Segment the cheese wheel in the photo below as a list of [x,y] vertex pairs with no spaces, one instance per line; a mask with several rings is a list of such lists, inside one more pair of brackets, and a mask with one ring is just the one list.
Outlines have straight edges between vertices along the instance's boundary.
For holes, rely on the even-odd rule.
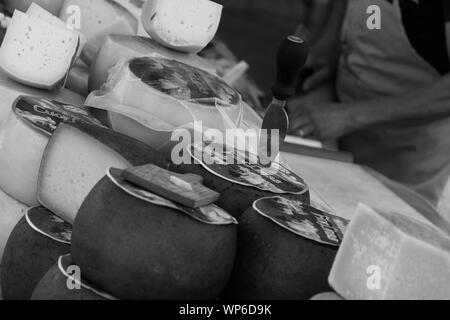
[[167,162],[156,153],[153,149],[138,141],[107,129],[100,128],[88,125],[76,124],[63,124],[58,127],[47,146],[43,158],[38,181],[38,198],[40,203],[68,222],[73,223],[80,207],[84,200],[91,190],[104,175],[109,167],[124,168],[152,163],[167,168]]
[[345,300],[340,297],[340,296],[333,292],[328,292],[320,294],[319,294],[311,298],[310,300],[319,300],[332,301]]
[[343,242],[340,248],[329,277],[329,282],[335,291],[346,299],[355,300],[450,300],[450,237],[434,227],[416,219],[399,214],[373,209],[365,205],[360,205],[348,228]]
[[59,242],[33,229],[25,217],[23,217],[16,226],[10,236],[3,256],[1,274],[1,279],[3,298],[7,300],[29,300],[36,286],[49,269],[55,264],[60,256],[70,252],[70,245],[65,243]]
[[222,11],[222,6],[214,2],[207,0],[193,0],[188,2],[181,0],[148,0],[144,5],[142,11],[142,22],[150,37],[163,45],[176,50],[184,52],[197,53],[207,46],[209,42],[213,39],[218,29],[220,23]]
[[52,267],[50,269],[39,282],[32,295],[31,300],[42,300],[46,301],[50,300],[55,301],[81,301],[86,300],[90,301],[103,300],[112,300],[112,297],[95,289],[90,285],[86,285],[83,279],[81,280],[82,284],[80,287],[72,289],[68,289],[68,283],[73,283],[75,286],[74,280],[70,278],[67,271],[69,267],[73,266],[72,259],[70,255],[60,257],[57,263]]
[[7,195],[4,191],[0,189],[0,258],[2,257],[6,244],[11,233],[14,228],[18,222],[24,215],[28,208],[25,204],[21,203]]
[[12,14],[16,9],[23,12],[27,11],[31,4],[34,3],[40,6],[54,15],[59,14],[62,4],[63,0],[3,0],[7,10]]
[[225,286],[232,269],[236,247],[236,225],[212,225],[200,222],[183,213],[170,208],[156,205],[139,199],[127,193],[115,185],[109,178],[105,177],[96,185],[83,204],[75,221],[72,242],[72,254],[75,263],[80,266],[86,278],[97,284],[106,291],[119,298],[137,300],[216,299]]
[[79,67],[75,67],[70,70],[66,84],[66,88],[67,88],[81,95],[86,97],[89,93],[88,85],[89,77],[89,69],[87,68]]
[[225,295],[228,299],[237,300],[307,300],[312,296],[321,292],[329,291],[330,287],[326,281],[338,248],[301,237],[281,227],[252,209],[250,209],[240,217],[238,231],[239,243],[234,271]]
[[91,66],[90,72],[89,87],[90,91],[100,89],[102,85],[106,82],[109,73],[112,67],[122,59],[129,59],[144,56],[160,56],[179,61],[184,63],[215,74],[215,68],[206,60],[197,55],[181,53],[161,46],[149,38],[140,37],[128,35],[122,35],[112,34],[107,36],[99,52]]
[[14,14],[0,49],[0,67],[7,73],[10,78],[27,85],[44,89],[53,89],[63,87],[69,70],[74,61],[80,45],[80,40],[78,35],[72,31],[57,27],[43,20],[29,16],[17,10]]
[[128,34],[135,35],[138,27],[138,20],[127,10],[113,2],[105,0],[65,0],[62,6],[60,14],[60,19],[70,25],[77,29],[87,37],[87,44],[83,52],[82,58],[89,65],[95,57],[103,42],[108,34]]

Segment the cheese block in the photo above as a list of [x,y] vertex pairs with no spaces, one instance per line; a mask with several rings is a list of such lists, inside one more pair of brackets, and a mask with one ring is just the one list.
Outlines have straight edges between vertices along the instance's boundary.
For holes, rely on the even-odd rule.
[[360,205],[347,231],[328,280],[335,291],[348,300],[450,300],[450,292],[450,238],[433,227],[412,218],[399,214],[373,209],[365,205]]
[[73,223],[80,207],[86,197],[98,181],[105,175],[107,168],[114,167],[123,169],[133,166],[137,166],[152,163],[164,168],[168,167],[168,163],[155,152],[152,148],[133,139],[107,129],[87,125],[75,124],[69,125],[65,124],[58,127],[47,146],[44,155],[39,175],[38,188],[38,198],[41,203],[69,223]]
[[[105,300],[115,300],[115,298],[105,293],[98,289],[94,288],[94,286],[83,279],[75,279],[72,275],[72,268],[77,267],[74,266],[70,255],[66,255],[60,257],[55,265],[51,267],[41,280],[39,282],[32,295],[31,300],[56,301],[81,301],[86,300],[90,301]],[[69,288],[68,283],[73,287]]]
[[[337,252],[340,240],[333,239],[335,231],[331,227],[334,223],[330,215],[326,216],[322,213],[299,202],[289,202],[280,198],[276,203],[284,208],[277,214],[273,207],[268,207],[266,212],[256,211],[260,208],[255,206],[244,213],[239,219],[238,236],[239,240],[236,261],[232,276],[225,293],[225,297],[232,300],[306,300],[319,293],[329,291],[330,287],[327,282],[327,278]],[[322,242],[325,237],[324,230],[332,233],[333,244]],[[296,227],[297,233],[290,229],[285,227]],[[295,219],[296,214],[304,220]],[[325,224],[327,228],[320,226]],[[295,206],[295,211],[291,210]]]
[[26,205],[12,198],[0,189],[0,260],[3,255],[4,250],[9,237],[12,231],[18,222],[25,214],[28,208]]
[[3,256],[1,272],[1,281],[3,296],[4,300],[29,300],[37,284],[46,273],[57,261],[60,255],[70,253],[70,244],[53,238],[39,229],[33,223],[36,219],[40,222],[47,223],[51,228],[58,229],[60,220],[44,208],[32,208],[19,222],[14,229],[10,236]]
[[75,59],[80,44],[80,40],[77,34],[72,31],[54,26],[46,21],[30,16],[17,10],[14,14],[0,49],[0,67],[7,73],[10,78],[27,85],[34,87],[45,89],[53,89],[63,87],[69,70]]
[[343,300],[340,296],[333,292],[328,292],[320,294],[319,294],[311,298],[310,300],[317,300],[334,301],[338,301]]
[[109,177],[105,177],[96,185],[83,204],[75,221],[72,248],[73,261],[81,267],[86,278],[120,299],[143,300],[189,300],[214,299],[218,297],[228,281],[233,265],[236,248],[236,224],[220,225],[208,224],[196,220],[187,214],[170,207],[158,205],[138,198],[118,187]]
[[95,57],[103,42],[108,34],[130,34],[135,35],[137,31],[138,22],[136,18],[127,10],[113,2],[105,0],[65,0],[61,8],[60,19],[77,29],[87,37],[87,44],[83,52],[82,58],[89,65]]
[[34,3],[40,6],[54,15],[58,15],[60,11],[62,4],[63,0],[3,0],[7,10],[12,14],[16,9],[23,12],[27,11],[31,4]]
[[86,97],[89,93],[88,85],[89,79],[89,69],[87,68],[79,67],[75,67],[70,70],[67,80],[66,84],[66,88],[81,95]]
[[107,36],[98,54],[91,65],[90,73],[89,86],[90,91],[97,90],[106,82],[110,69],[122,59],[129,59],[144,56],[164,57],[182,62],[187,64],[215,74],[215,69],[213,65],[206,60],[194,54],[187,54],[178,52],[161,46],[149,38],[127,35],[122,35],[112,34]]
[[163,45],[176,50],[184,52],[197,53],[207,46],[214,37],[218,29],[221,20],[222,6],[214,2],[207,0],[193,0],[188,2],[181,0],[148,0],[144,5],[142,11],[142,22],[150,37]]
[[30,206],[38,205],[37,195],[38,175],[45,148],[53,131],[61,121],[82,121],[102,125],[85,110],[80,107],[62,104],[58,102],[34,97],[19,97],[13,105],[13,110],[0,128],[0,168],[0,188],[18,200]]

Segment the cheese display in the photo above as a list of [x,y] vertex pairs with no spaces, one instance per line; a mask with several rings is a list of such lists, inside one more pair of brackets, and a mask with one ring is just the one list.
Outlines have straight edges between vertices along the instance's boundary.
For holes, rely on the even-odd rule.
[[0,189],[0,260],[3,255],[4,250],[9,237],[12,231],[18,222],[25,214],[28,208],[26,205],[12,198]]
[[204,127],[218,129],[235,128],[240,126],[244,106],[239,94],[218,77],[204,71],[174,60],[160,58],[143,57],[131,59],[118,64],[105,85],[101,91],[91,93],[86,101],[86,105],[108,111],[110,124],[113,129],[142,141],[157,149],[171,140],[172,131],[177,128],[187,126],[195,121],[201,122]]
[[218,29],[221,20],[222,6],[214,2],[207,0],[193,0],[188,2],[181,0],[149,0],[145,2],[142,11],[142,22],[150,37],[165,46],[180,51],[193,53],[197,53],[207,46],[209,42],[213,39]]
[[110,71],[121,59],[130,59],[143,56],[156,57],[165,57],[169,59],[176,60],[209,72],[215,74],[215,68],[206,60],[194,54],[188,54],[179,52],[163,47],[150,38],[141,37],[129,35],[122,35],[112,34],[107,36],[98,54],[91,65],[90,73],[89,86],[90,91],[97,90],[106,82]]
[[47,99],[23,96],[17,99],[12,109],[13,111],[0,128],[0,166],[4,169],[0,170],[0,187],[13,197],[30,206],[38,206],[37,193],[38,177],[40,166],[44,151],[52,133],[61,122],[85,122],[100,125],[102,124],[81,107],[65,104]]
[[321,301],[319,300],[332,301],[341,301],[343,300],[340,296],[333,292],[328,292],[320,294],[319,294],[311,298],[310,300],[316,300]]
[[228,282],[233,265],[236,248],[236,224],[230,215],[215,207],[206,207],[193,211],[178,206],[153,194],[123,183],[113,169],[98,183],[86,199],[81,208],[75,221],[72,242],[72,253],[74,262],[82,269],[85,277],[106,291],[121,299],[143,300],[142,299],[196,300],[217,298]]
[[97,289],[91,284],[83,278],[79,279],[74,276],[72,271],[77,268],[73,264],[72,259],[70,255],[60,256],[57,262],[44,276],[38,284],[33,293],[31,300],[42,300],[47,301],[52,300],[61,301],[68,301],[87,300],[91,301],[102,300],[116,300],[115,298],[108,294]]
[[399,214],[373,209],[365,205],[360,205],[354,217],[347,230],[345,237],[335,261],[329,279],[329,281],[334,290],[346,299],[359,300],[450,300],[450,288],[448,284],[450,280],[450,238],[433,227],[412,218]]
[[80,45],[80,40],[78,34],[70,30],[57,27],[43,20],[28,15],[19,11],[15,11],[0,49],[0,67],[14,80],[30,86],[46,89],[53,89],[63,87],[69,70],[74,61]]
[[105,38],[109,34],[128,34],[135,35],[137,31],[138,22],[134,16],[127,10],[121,6],[113,2],[106,0],[64,0],[59,18],[81,32],[87,37],[87,44],[83,52],[82,58],[87,64],[91,63],[101,46]]
[[40,207],[30,208],[25,217],[19,221],[10,236],[3,256],[1,272],[1,282],[3,297],[6,300],[29,300],[37,284],[46,273],[57,261],[60,256],[70,252],[70,243],[71,227],[60,219],[44,208]]
[[225,297],[234,300],[300,300],[308,299],[316,294],[329,290],[327,279],[337,251],[343,237],[347,221],[314,208],[297,201],[292,201],[279,197],[271,197],[255,201],[253,208],[244,213],[239,220],[238,234],[239,242],[236,261],[231,280],[226,291]]
[[70,70],[67,80],[66,84],[66,88],[67,88],[81,95],[86,97],[89,93],[88,85],[89,79],[89,69],[87,68],[79,67],[75,67]]
[[28,10],[33,3],[40,6],[51,13],[51,14],[55,15],[59,14],[62,4],[63,0],[3,0],[7,10],[12,14],[16,10],[24,12]]
[[152,163],[167,169],[168,163],[155,152],[152,148],[133,139],[108,129],[88,125],[76,124],[62,124],[56,130],[46,148],[40,171],[38,185],[38,198],[40,203],[68,222],[73,223],[80,207],[86,197],[99,180],[105,175],[107,168],[113,166],[122,169]]

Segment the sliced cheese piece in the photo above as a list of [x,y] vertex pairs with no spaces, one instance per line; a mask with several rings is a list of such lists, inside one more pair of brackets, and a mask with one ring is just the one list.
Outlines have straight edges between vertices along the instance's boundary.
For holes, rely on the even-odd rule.
[[60,16],[61,20],[77,29],[87,37],[87,43],[82,56],[84,61],[89,65],[94,58],[106,36],[106,35],[115,33],[120,34],[130,34],[135,35],[137,31],[138,21],[129,11],[118,5],[110,1],[104,0],[65,0],[61,9]]
[[89,69],[87,68],[79,67],[75,67],[70,70],[68,78],[66,84],[66,88],[67,88],[81,95],[86,97],[89,93],[88,85],[89,79]]
[[331,286],[344,298],[354,300],[446,300],[450,299],[450,238],[446,236],[435,228],[412,218],[401,215],[383,211],[376,211],[365,205],[360,205],[351,223],[348,228],[332,269],[329,279]]
[[51,14],[55,15],[59,14],[62,4],[63,0],[3,0],[7,10],[12,14],[16,9],[23,12],[27,11],[30,6],[34,3],[40,6],[51,13]]
[[58,127],[46,148],[39,176],[38,193],[39,202],[69,223],[73,223],[80,207],[84,200],[91,190],[104,175],[109,167],[114,167],[124,169],[129,167],[153,163],[167,169],[168,164],[151,148],[135,140],[109,130],[85,125],[71,125],[63,124]]
[[16,11],[7,30],[4,40],[0,49],[0,67],[13,79],[24,84],[39,88],[50,89],[61,88],[64,84],[69,70],[75,59],[80,44],[79,37],[72,31],[56,27],[45,21],[27,15],[19,11]]
[[183,0],[149,0],[143,5],[142,16],[142,20],[144,27],[150,36],[161,44],[179,51],[197,53],[207,46],[209,42],[213,39],[218,29],[221,20],[222,6],[214,2],[207,0],[194,0],[187,2]]
[[0,260],[3,256],[3,253],[5,249],[7,241],[12,231],[21,218],[24,216],[28,208],[26,205],[12,198],[0,189]]
[[215,68],[211,63],[197,55],[181,53],[161,46],[149,38],[140,37],[128,35],[122,35],[112,34],[107,36],[99,52],[91,66],[91,72],[89,82],[89,87],[90,91],[97,90],[106,82],[109,73],[112,67],[122,59],[129,59],[143,56],[158,57],[158,56],[179,61],[206,71],[215,74]]

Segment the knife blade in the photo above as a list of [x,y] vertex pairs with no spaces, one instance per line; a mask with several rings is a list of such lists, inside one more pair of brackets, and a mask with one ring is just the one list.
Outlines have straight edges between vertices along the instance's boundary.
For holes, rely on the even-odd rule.
[[261,165],[271,166],[272,162],[278,157],[279,151],[286,138],[289,125],[289,118],[285,109],[287,100],[295,94],[295,87],[299,74],[306,64],[309,54],[309,49],[307,44],[302,38],[295,36],[289,36],[282,41],[278,49],[277,56],[277,79],[276,83],[272,89],[273,97],[274,97],[267,110],[264,117],[259,140],[258,158]]

